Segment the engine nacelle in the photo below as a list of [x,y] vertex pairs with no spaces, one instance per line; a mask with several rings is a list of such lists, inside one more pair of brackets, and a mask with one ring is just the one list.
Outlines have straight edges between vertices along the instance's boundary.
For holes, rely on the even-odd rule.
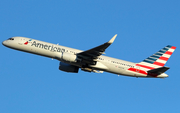
[[61,59],[68,62],[76,62],[77,56],[73,54],[67,53],[62,53]]
[[78,73],[79,69],[79,67],[71,65],[66,63],[60,62],[59,69],[59,70],[67,72],[76,73]]

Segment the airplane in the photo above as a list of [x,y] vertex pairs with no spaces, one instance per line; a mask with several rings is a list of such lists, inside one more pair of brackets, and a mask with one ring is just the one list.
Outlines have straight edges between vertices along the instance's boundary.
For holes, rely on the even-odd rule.
[[176,48],[175,46],[171,46],[169,45],[163,48],[154,54],[142,61],[138,63],[135,63],[118,59],[102,55],[105,54],[105,50],[112,44],[117,36],[117,34],[116,34],[107,42],[103,44],[88,50],[84,51],[59,45],[60,44],[54,44],[41,41],[30,38],[22,37],[12,37],[2,42],[3,45],[9,48],[21,51],[30,53],[47,57],[60,61],[59,68],[59,70],[72,73],[78,73],[79,69],[83,70],[81,71],[100,73],[107,72],[119,75],[122,75],[131,77],[135,77],[160,78],[164,78],[168,77],[168,75],[164,73],[170,68],[164,66],[167,61],[170,57]]

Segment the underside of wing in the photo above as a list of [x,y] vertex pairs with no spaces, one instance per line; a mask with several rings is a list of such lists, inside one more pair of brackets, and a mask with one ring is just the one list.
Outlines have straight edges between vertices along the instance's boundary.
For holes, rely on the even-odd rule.
[[89,64],[95,64],[96,59],[101,55],[104,54],[105,50],[113,43],[117,35],[118,34],[115,35],[111,38],[112,39],[107,42],[101,45],[85,51],[77,54],[78,58]]

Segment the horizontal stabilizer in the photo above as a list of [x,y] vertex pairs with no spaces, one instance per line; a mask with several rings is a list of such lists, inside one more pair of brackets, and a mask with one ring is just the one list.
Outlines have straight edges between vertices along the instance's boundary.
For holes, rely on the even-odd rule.
[[159,68],[153,69],[148,71],[148,73],[158,74],[159,75],[163,73],[169,69],[169,67],[161,67]]

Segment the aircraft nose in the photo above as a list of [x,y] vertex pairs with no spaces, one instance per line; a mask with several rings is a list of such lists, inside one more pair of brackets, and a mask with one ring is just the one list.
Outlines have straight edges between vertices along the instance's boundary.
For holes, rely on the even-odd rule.
[[1,43],[5,46],[8,46],[8,41],[6,40]]
[[2,44],[5,45],[6,41],[3,41]]

